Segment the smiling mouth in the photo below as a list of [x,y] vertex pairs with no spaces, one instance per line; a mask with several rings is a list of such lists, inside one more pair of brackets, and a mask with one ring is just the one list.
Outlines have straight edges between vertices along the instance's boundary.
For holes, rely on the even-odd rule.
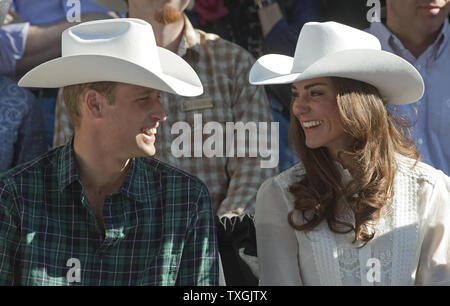
[[305,129],[309,129],[317,127],[321,125],[322,123],[322,121],[318,120],[314,121],[304,121],[303,120],[302,125]]
[[142,128],[144,129],[141,129],[141,132],[146,135],[152,137],[150,136],[154,136],[157,132],[156,128],[152,128],[146,129]]

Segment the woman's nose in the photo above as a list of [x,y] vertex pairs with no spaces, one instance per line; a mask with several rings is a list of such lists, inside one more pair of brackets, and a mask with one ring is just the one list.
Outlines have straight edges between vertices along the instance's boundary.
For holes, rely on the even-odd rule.
[[295,111],[301,114],[303,114],[307,113],[310,109],[309,103],[308,102],[304,97],[300,96],[298,97],[296,97],[293,102],[293,107]]

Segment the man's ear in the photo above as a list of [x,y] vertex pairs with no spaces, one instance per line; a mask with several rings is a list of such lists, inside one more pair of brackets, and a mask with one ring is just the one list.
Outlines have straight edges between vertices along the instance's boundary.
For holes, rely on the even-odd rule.
[[83,105],[88,115],[89,116],[94,118],[94,119],[103,117],[102,116],[102,112],[105,101],[105,99],[101,94],[96,91],[92,89],[89,89],[85,94],[83,100]]

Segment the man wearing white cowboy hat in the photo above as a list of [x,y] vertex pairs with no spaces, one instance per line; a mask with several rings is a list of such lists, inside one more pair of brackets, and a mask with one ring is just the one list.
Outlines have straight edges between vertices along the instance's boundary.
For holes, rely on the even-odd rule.
[[[247,75],[254,60],[248,52],[236,45],[224,40],[213,34],[208,34],[193,28],[189,20],[183,13],[190,0],[130,0],[128,13],[130,17],[143,19],[152,24],[158,45],[174,52],[181,56],[194,67],[204,85],[205,93],[197,99],[186,99],[173,95],[161,94],[161,102],[170,115],[166,124],[172,126],[180,122],[187,123],[192,130],[202,130],[197,128],[195,116],[200,117],[205,127],[210,122],[218,123],[224,132],[227,122],[264,123],[272,122],[270,107],[263,88],[248,84]],[[197,176],[207,184],[216,214],[221,221],[218,225],[219,246],[227,285],[257,285],[255,258],[253,216],[257,189],[265,179],[277,173],[277,168],[260,168],[261,157],[243,158],[222,156],[206,157],[204,153],[199,157],[177,157],[172,154],[172,144],[182,135],[174,135],[170,129],[161,131],[157,145],[160,159]],[[57,102],[55,125],[61,127],[55,130],[55,139],[62,138],[57,133],[64,130],[64,124],[57,124],[64,121],[64,113],[57,108],[63,105]],[[128,7],[124,1],[97,1],[112,9],[126,12]],[[202,150],[203,143],[191,145],[195,151]],[[250,146],[246,143],[246,153]]]
[[450,88],[449,84],[450,66],[450,28],[448,19],[450,8],[450,0],[386,0],[386,19],[381,22],[373,22],[368,31],[380,40],[382,49],[400,56],[415,66],[425,81],[425,92],[422,98],[412,104],[393,107],[389,107],[389,111],[398,116],[406,117],[413,125],[411,132],[424,161],[450,175],[450,138],[448,134],[450,127]]
[[371,34],[334,22],[304,24],[299,36],[294,57],[272,54],[261,57],[251,69],[249,80],[256,85],[292,83],[291,130],[292,142],[301,162],[277,176],[266,181],[258,191],[255,219],[261,280],[263,285],[450,285],[450,178],[441,171],[419,161],[420,156],[412,140],[403,132],[401,122],[387,112],[385,103],[400,105],[414,102],[423,95],[424,83],[418,71],[404,59],[382,50],[379,40]]
[[[0,75],[0,169],[0,173],[20,164],[30,160],[46,152],[47,150],[44,127],[42,116],[39,106],[35,98],[29,90],[23,88],[19,88],[15,82],[5,76]],[[1,27],[8,12],[10,1],[0,0],[0,65],[7,65],[3,61],[3,55],[10,47],[9,42]]]
[[141,20],[133,19],[116,19],[83,23],[62,32],[62,57],[46,62],[27,73],[19,82],[20,86],[47,87],[63,87],[67,105],[75,130],[73,139],[68,143],[28,163],[10,170],[0,177],[0,251],[2,258],[0,265],[0,284],[23,285],[216,285],[218,278],[218,260],[214,219],[207,188],[199,179],[154,159],[157,127],[167,117],[159,100],[160,90],[186,96],[195,96],[203,93],[202,84],[193,69],[182,59],[171,52],[156,46],[151,25]]

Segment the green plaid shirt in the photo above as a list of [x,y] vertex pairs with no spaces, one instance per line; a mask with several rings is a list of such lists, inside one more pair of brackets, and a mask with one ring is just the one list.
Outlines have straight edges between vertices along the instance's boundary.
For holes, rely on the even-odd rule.
[[89,204],[77,170],[72,142],[64,146],[51,151],[35,160],[4,173],[0,177],[0,285],[183,285],[187,286],[204,285],[218,285],[218,259],[216,233],[213,214],[207,189],[200,180],[166,164],[151,158],[133,158],[127,178],[119,191],[106,197],[103,212],[105,231],[104,238]]

